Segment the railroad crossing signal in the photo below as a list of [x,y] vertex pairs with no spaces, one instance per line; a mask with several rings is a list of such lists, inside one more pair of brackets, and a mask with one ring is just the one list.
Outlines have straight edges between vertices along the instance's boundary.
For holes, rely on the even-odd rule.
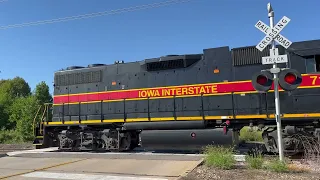
[[[282,89],[286,91],[292,91],[296,89],[302,82],[302,78],[301,73],[300,74],[297,70],[291,69],[284,69],[279,72],[279,84]],[[255,73],[252,77],[252,84],[255,89],[260,92],[267,92],[271,89],[273,82],[273,76],[270,70],[263,70],[263,71]]]
[[283,149],[282,130],[280,112],[279,88],[279,84],[282,89],[289,91],[296,89],[300,84],[302,79],[301,75],[298,71],[291,69],[286,69],[282,70],[276,66],[279,63],[284,63],[288,62],[287,55],[279,55],[278,50],[275,46],[275,42],[279,43],[282,46],[286,49],[293,43],[279,33],[289,24],[290,20],[289,18],[285,16],[274,26],[274,12],[272,8],[269,2],[267,6],[268,11],[268,15],[270,22],[270,27],[261,21],[259,20],[255,25],[256,28],[263,32],[266,36],[260,41],[256,47],[258,50],[262,51],[272,42],[272,47],[270,50],[270,56],[266,57],[262,57],[262,64],[272,64],[274,67],[268,70],[263,70],[253,75],[252,80],[252,85],[257,91],[261,91],[266,92],[270,90],[272,85],[273,80],[275,99],[275,117],[277,124],[278,147],[279,153],[280,161],[283,161],[284,156]]
[[272,28],[271,28],[260,20],[256,23],[255,27],[267,35],[260,41],[256,47],[258,49],[261,51],[263,51],[267,45],[271,43],[272,40],[274,40],[281,45],[287,49],[292,43],[292,42],[280,34],[280,33],[287,25],[290,21],[291,20],[287,17],[285,16]]

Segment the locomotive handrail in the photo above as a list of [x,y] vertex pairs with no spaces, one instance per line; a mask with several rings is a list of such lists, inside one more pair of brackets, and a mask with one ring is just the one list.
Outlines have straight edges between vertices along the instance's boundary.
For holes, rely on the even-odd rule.
[[127,118],[125,108],[126,110],[125,102],[126,102],[124,97],[123,102],[123,106],[124,110],[123,108],[124,118],[123,116],[124,119],[124,121],[125,123]]
[[[100,108],[101,108],[100,113],[101,117],[101,121],[102,123],[104,119],[103,106],[103,100],[101,100],[101,101],[100,105],[101,103]],[[79,114],[80,112],[80,106],[79,108]],[[80,115],[79,118],[80,120]]]
[[234,98],[234,93],[232,90],[231,94],[232,100],[231,99],[232,103],[232,107],[233,119],[235,119],[236,115],[235,111]]
[[42,107],[42,105],[39,105],[39,107],[34,118],[33,123],[33,133],[35,137],[36,135],[36,130],[35,126],[37,117],[39,112]]
[[203,93],[201,93],[201,109],[202,113],[201,111],[203,122],[205,120],[204,109],[203,97]]
[[80,124],[81,122],[81,100],[78,105],[79,105],[78,110],[79,111],[78,114],[79,119],[78,120]]
[[39,105],[39,107],[33,120],[33,132],[34,136],[37,136],[36,127],[37,122],[36,121],[40,112],[43,106],[44,108],[44,109],[42,113],[42,116],[40,117],[39,128],[39,132],[41,136],[42,132],[43,124],[45,122],[44,119],[45,113],[46,115],[46,122],[48,122],[49,118],[49,106],[53,104],[54,103],[44,103],[43,105]]
[[147,100],[148,116],[148,121],[151,121],[150,112],[150,106],[149,108],[150,104],[150,97],[148,97]]
[[174,120],[177,120],[176,111],[176,95],[174,95],[173,98],[173,114]]
[[[41,117],[40,122],[43,122],[43,119],[47,109],[47,107],[45,104],[44,107],[45,108]],[[40,134],[42,134],[42,131],[43,123],[40,123],[40,130],[39,128]]]

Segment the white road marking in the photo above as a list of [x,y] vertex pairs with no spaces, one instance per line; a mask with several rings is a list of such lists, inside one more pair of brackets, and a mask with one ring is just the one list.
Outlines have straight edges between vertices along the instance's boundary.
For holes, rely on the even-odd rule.
[[18,151],[8,152],[7,155],[9,156],[13,156],[21,154],[30,153],[41,153],[48,152],[57,151],[58,149],[58,147],[52,147],[50,148],[36,149],[28,150]]
[[32,172],[21,176],[24,176],[22,177],[36,178],[40,178],[45,179],[43,178],[52,179],[57,179],[76,180],[167,180],[169,179],[157,178],[142,177],[132,176],[119,176],[103,175],[83,174],[67,173],[63,173],[43,172]]
[[[206,155],[202,154],[188,154],[162,153],[156,153],[151,151],[148,152],[134,152],[130,153],[126,152],[120,152],[118,153],[114,152],[98,153],[94,153],[96,155],[142,155],[149,156],[147,155],[156,156],[184,156],[203,157]],[[54,148],[37,149],[33,150],[29,150],[12,152],[7,153],[8,156],[13,156],[21,154],[26,154],[24,153],[30,154],[28,153],[34,154],[38,153],[39,154],[50,154],[53,152],[57,151],[59,149],[56,147],[52,147]],[[60,154],[85,154],[89,155],[93,153],[88,152],[57,152]],[[245,161],[245,155],[234,155],[236,161]]]

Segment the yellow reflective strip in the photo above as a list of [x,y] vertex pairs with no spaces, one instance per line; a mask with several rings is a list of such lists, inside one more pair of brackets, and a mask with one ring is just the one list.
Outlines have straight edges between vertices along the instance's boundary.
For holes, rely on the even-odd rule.
[[259,93],[256,91],[244,91],[240,92],[234,92],[234,94],[246,94]]
[[163,121],[174,120],[174,117],[157,117],[155,118],[150,118],[152,122],[153,121]]
[[54,125],[58,125],[63,123],[61,122],[48,122],[49,126],[50,124]]
[[124,119],[106,119],[108,120],[103,120],[104,123],[108,123],[117,122],[124,122]]
[[[233,94],[231,93],[213,93],[211,94],[203,94],[203,96],[213,96],[224,95]],[[200,94],[200,96],[201,96],[201,95]]]
[[237,115],[236,114],[235,119],[249,119],[254,118],[252,119],[259,118],[267,118],[267,115]]
[[202,120],[204,119],[200,116],[197,116],[193,117],[177,117],[177,120]]
[[297,87],[300,89],[309,88],[319,88],[320,86],[320,85],[316,85],[312,86],[301,86]]
[[205,116],[205,119],[210,120],[218,120],[227,119],[231,119],[234,117],[230,116]]
[[82,123],[80,124],[86,124],[97,123],[101,123],[101,120],[84,120],[80,122]]
[[130,118],[126,119],[126,122],[136,122],[145,121],[149,121],[149,119],[147,118]]
[[64,124],[78,124],[80,122],[76,121],[65,121]]
[[320,117],[320,113],[306,113],[302,114],[284,114],[283,117],[286,118],[293,118],[304,117],[308,118],[309,117]]

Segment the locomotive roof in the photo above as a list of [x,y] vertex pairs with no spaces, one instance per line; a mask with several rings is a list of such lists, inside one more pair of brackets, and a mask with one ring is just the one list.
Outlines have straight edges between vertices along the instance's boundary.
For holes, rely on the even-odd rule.
[[[106,67],[120,64],[141,63],[139,64],[145,63],[149,63],[156,62],[164,60],[177,59],[177,57],[182,58],[199,57],[203,55],[205,53],[200,53],[198,54],[194,54],[172,55],[167,55],[155,58],[150,58],[138,61],[133,62],[115,61],[114,64],[90,64],[86,67],[82,66],[70,66],[65,69],[62,69],[55,72],[57,72],[74,71],[87,69],[96,68]],[[320,54],[320,39],[317,39],[313,40],[308,40],[296,42],[292,43],[292,44],[288,49],[284,49],[283,47],[278,45],[277,47],[283,51],[290,52],[292,52],[300,56],[308,56],[316,54]],[[228,48],[230,51],[230,56],[233,51],[237,51],[245,49],[255,49],[255,46],[248,46],[238,47],[230,49],[230,47],[228,46],[222,46]],[[269,52],[268,48],[267,48],[263,51],[265,51]],[[220,47],[215,47],[218,48],[222,48]],[[270,44],[269,47],[271,47]]]

